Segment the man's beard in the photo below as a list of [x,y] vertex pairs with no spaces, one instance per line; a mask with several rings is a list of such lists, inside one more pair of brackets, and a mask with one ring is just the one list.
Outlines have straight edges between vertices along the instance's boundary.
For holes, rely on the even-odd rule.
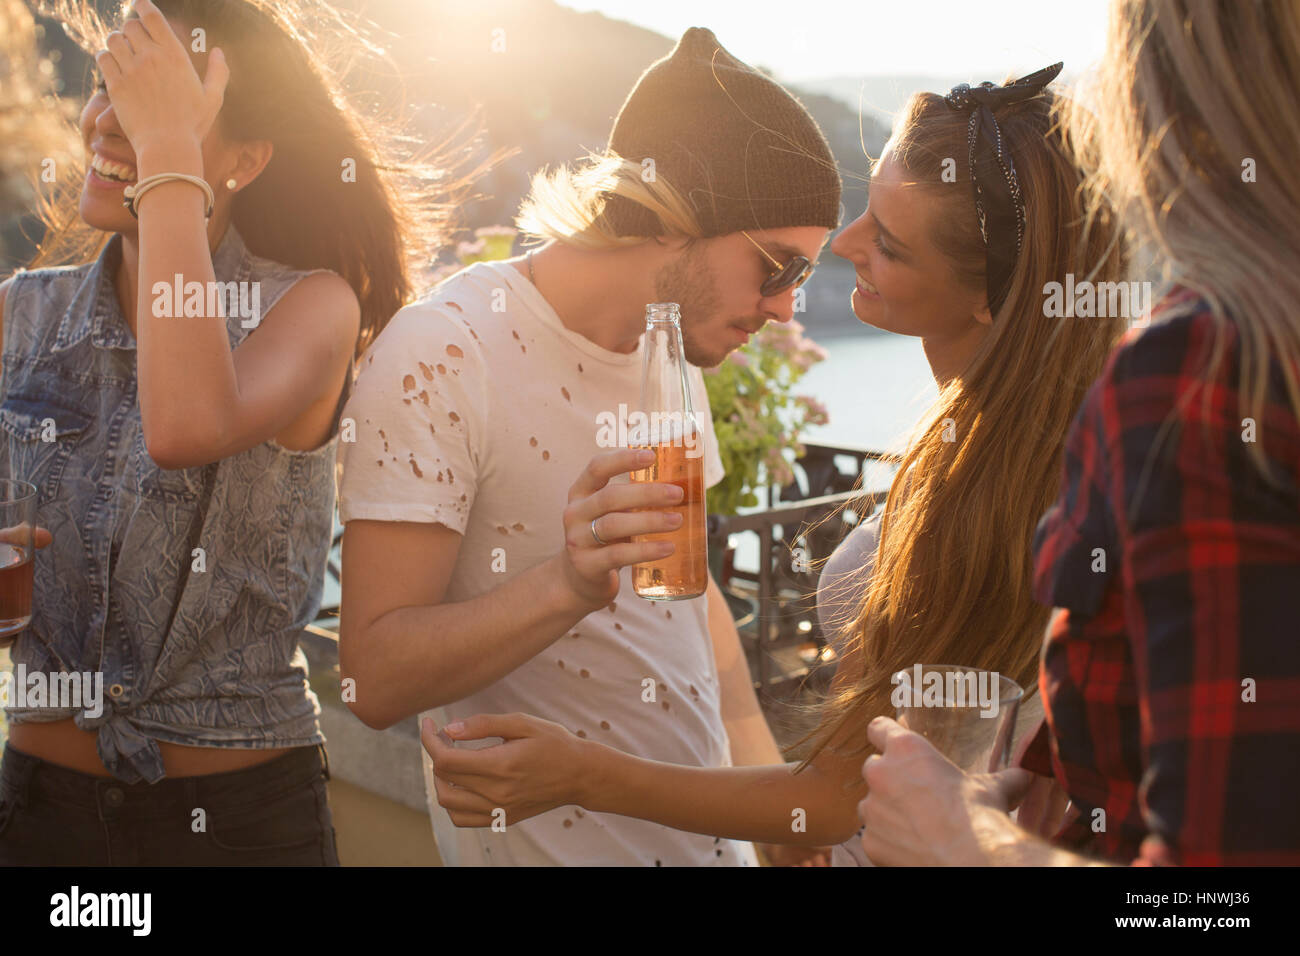
[[655,276],[655,288],[656,302],[678,302],[682,317],[681,322],[684,356],[689,363],[698,367],[711,368],[721,363],[727,353],[707,350],[699,338],[699,331],[704,328],[718,311],[719,305],[713,273],[708,267],[698,246],[691,245],[673,261],[662,267]]

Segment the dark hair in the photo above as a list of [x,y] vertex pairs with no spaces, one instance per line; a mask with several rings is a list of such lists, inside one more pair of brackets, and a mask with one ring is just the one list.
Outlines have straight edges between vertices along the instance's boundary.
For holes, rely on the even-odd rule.
[[[360,27],[323,3],[277,3],[264,0],[154,0],[166,17],[206,31],[206,48],[222,47],[231,73],[218,121],[222,134],[231,141],[266,140],[273,144],[273,156],[261,174],[234,198],[231,220],[252,253],[297,268],[327,268],[346,278],[362,308],[358,355],[412,295],[412,266],[432,262],[450,230],[454,199],[467,180],[455,178],[435,156],[410,157],[396,122],[369,110],[367,116],[343,94],[343,80],[372,49]],[[106,238],[80,221],[78,211],[80,169],[40,205],[46,232],[32,266],[85,261],[101,248]],[[99,49],[108,30],[90,4],[46,0],[41,11],[62,21],[69,35],[89,53]],[[421,185],[399,194],[398,182],[410,178]],[[354,174],[343,180],[344,162],[355,162]]]

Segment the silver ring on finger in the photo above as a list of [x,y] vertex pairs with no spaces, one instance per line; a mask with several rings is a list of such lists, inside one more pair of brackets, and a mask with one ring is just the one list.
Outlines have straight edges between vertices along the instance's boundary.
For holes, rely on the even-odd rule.
[[592,519],[590,526],[592,536],[598,546],[604,546],[607,544],[599,535],[596,528],[596,519]]

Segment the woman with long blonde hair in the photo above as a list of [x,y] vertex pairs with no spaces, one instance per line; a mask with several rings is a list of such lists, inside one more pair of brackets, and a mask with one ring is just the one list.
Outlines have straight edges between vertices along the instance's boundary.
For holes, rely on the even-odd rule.
[[1112,5],[1108,51],[1100,69],[1096,113],[1078,120],[1099,146],[1092,202],[1114,203],[1163,260],[1167,284],[1148,327],[1130,334],[1112,356],[1070,430],[1063,490],[1037,531],[1035,596],[1055,612],[1043,652],[1040,682],[1048,728],[1024,766],[1055,777],[1078,811],[1049,845],[1014,827],[1004,812],[1030,778],[1025,770],[966,778],[918,738],[885,719],[873,725],[870,738],[884,752],[865,763],[864,849],[877,863],[924,863],[1261,865],[1300,863],[1300,702],[1294,598],[1300,590],[1300,218],[1300,4],[1119,0]]
[[[423,740],[434,762],[440,802],[460,826],[487,826],[499,806],[511,822],[562,805],[638,817],[680,829],[736,839],[823,846],[847,841],[857,829],[856,804],[863,792],[860,770],[869,719],[889,711],[889,674],[917,662],[953,661],[1003,672],[1026,685],[1032,678],[1047,611],[1031,603],[1030,543],[1037,519],[1057,493],[1063,440],[1068,423],[1122,326],[1122,318],[1060,319],[1045,315],[1043,287],[1070,274],[1096,282],[1117,279],[1123,273],[1123,244],[1104,215],[1086,231],[1078,170],[1057,117],[1062,100],[1047,87],[1060,65],[1003,87],[985,86],[914,96],[873,173],[869,210],[835,239],[832,250],[853,262],[858,279],[851,308],[868,325],[921,338],[940,390],[939,400],[920,426],[885,505],[877,568],[860,579],[846,645],[811,756],[801,764],[696,769],[642,760],[574,735],[564,727],[523,715],[474,716],[437,730],[426,721]],[[456,749],[450,741],[505,737],[503,745],[475,750]],[[794,809],[801,808],[807,829],[791,827]]]

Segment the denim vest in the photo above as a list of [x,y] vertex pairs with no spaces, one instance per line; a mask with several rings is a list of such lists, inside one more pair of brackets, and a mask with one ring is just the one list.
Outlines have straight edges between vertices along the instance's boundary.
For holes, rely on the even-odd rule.
[[[80,728],[97,731],[97,752],[112,775],[128,783],[159,781],[165,773],[157,741],[207,747],[262,749],[322,744],[318,701],[308,686],[306,660],[298,645],[300,632],[318,613],[334,517],[337,431],[325,445],[312,451],[286,450],[272,440],[207,466],[164,471],[150,459],[143,438],[138,400],[135,343],[113,290],[122,239],[114,237],[94,264],[18,273],[7,294],[3,319],[3,374],[0,384],[0,470],[32,483],[38,488],[37,523],[53,532],[53,545],[36,552],[32,621],[10,650],[13,663],[38,672],[102,672],[102,712],[92,717],[83,706],[10,708],[14,723],[74,718]],[[258,282],[262,315],[307,273],[250,254],[232,225],[212,257],[217,281]],[[251,332],[238,314],[225,319],[232,350]]]

